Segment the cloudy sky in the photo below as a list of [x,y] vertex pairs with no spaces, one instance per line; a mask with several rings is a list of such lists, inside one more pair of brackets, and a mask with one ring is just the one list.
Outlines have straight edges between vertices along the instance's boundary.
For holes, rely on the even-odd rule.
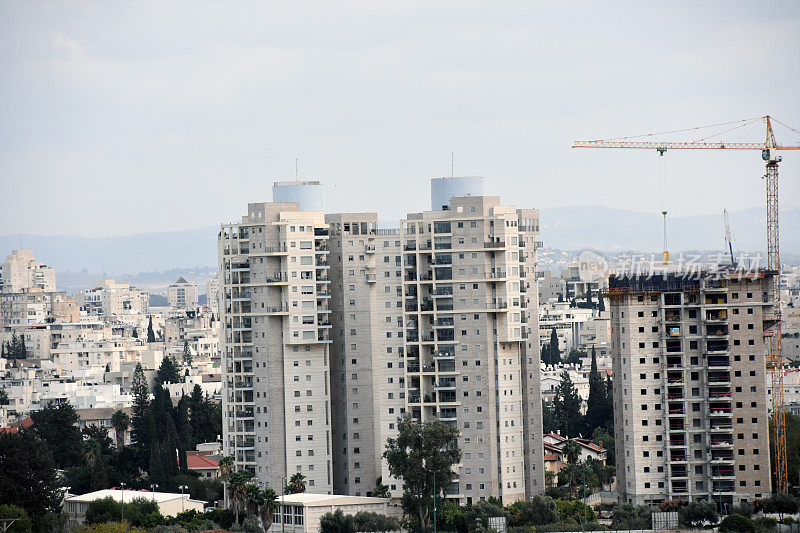
[[[321,179],[326,185],[329,211],[378,211],[385,221],[428,208],[428,178],[450,174],[450,152],[454,153],[456,175],[484,175],[492,192],[525,207],[596,205],[659,212],[658,155],[649,151],[571,150],[572,140],[614,137],[724,122],[770,114],[800,130],[800,2],[772,2],[334,2],[24,2],[0,2],[0,233],[108,235],[202,227],[236,219],[251,201],[269,201],[272,181],[295,178],[295,158],[300,157],[300,177]],[[760,206],[764,197],[760,154],[753,152],[675,152],[665,155],[668,207],[675,214],[711,213]],[[786,154],[782,170],[782,203],[800,205],[800,152]],[[764,131],[758,127],[730,132],[728,139],[761,139]],[[779,140],[800,142],[800,135],[779,129]]]

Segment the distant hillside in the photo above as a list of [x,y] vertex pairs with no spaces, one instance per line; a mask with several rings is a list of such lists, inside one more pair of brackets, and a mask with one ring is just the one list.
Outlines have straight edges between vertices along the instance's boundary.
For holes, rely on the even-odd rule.
[[[74,236],[0,235],[0,257],[21,246],[33,250],[37,258],[60,271],[97,273],[104,272],[109,276],[134,275],[138,273],[158,273],[160,279],[165,271],[200,268],[213,269],[217,259],[217,225],[201,229],[100,238]],[[659,252],[662,246],[661,216],[656,213],[645,213],[594,206],[541,209],[541,237],[545,247],[563,250],[577,250],[588,248],[604,251],[636,250],[642,252]],[[724,246],[722,213],[687,217],[668,217],[668,247],[675,252],[683,250],[721,250]],[[763,208],[754,208],[730,214],[736,250],[754,252],[765,251],[765,225]],[[786,258],[800,255],[800,207],[784,207],[781,211],[781,250]],[[90,279],[76,281],[72,285],[90,284]]]
[[138,234],[99,238],[65,235],[51,236],[29,235],[12,235],[0,236],[0,255],[5,256],[12,250],[20,247],[20,236],[23,248],[32,249],[37,259],[61,271],[79,272],[85,269],[94,273],[104,272],[111,276],[144,272],[164,271],[179,268],[204,267],[215,267],[217,259],[217,226],[193,230]]
[[[569,250],[588,248],[607,251],[634,250],[645,252],[660,251],[662,247],[662,217],[656,213],[645,213],[592,206],[542,209],[540,213],[541,239],[545,247]],[[720,250],[724,248],[724,229],[722,212],[718,214],[683,217],[668,217],[668,247],[674,251],[689,250]],[[729,214],[732,230],[735,250],[755,252],[765,252],[766,229],[764,208],[753,208]],[[780,212],[781,236],[781,251],[794,256],[800,253],[800,233],[796,229],[800,224],[800,207],[783,207]]]

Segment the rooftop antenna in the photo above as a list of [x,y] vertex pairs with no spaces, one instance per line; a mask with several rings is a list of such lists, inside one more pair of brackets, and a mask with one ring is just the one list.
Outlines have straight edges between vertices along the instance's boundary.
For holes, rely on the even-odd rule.
[[455,177],[454,176],[454,154],[455,153],[451,152],[451,178]]
[[295,170],[296,180],[299,180],[299,157],[296,157],[295,160]]

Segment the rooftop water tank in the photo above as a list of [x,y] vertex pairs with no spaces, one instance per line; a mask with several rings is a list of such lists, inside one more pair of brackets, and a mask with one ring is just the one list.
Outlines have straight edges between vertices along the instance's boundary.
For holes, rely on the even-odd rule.
[[474,196],[484,196],[484,178],[479,176],[466,176],[462,177],[453,177],[431,178],[431,209],[435,211],[447,209],[451,198],[455,197]]
[[275,182],[272,189],[273,197],[273,202],[295,202],[300,204],[300,209],[304,211],[324,211],[324,191],[320,181],[286,181],[282,182]]

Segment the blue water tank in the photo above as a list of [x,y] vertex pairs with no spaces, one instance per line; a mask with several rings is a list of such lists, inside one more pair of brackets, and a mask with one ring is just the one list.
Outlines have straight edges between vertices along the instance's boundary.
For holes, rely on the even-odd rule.
[[453,177],[431,178],[431,209],[435,211],[442,210],[448,206],[451,198],[455,197],[474,196],[484,196],[484,178],[479,176],[464,176],[462,177]]
[[287,181],[283,182],[275,182],[272,189],[273,197],[273,202],[295,202],[300,204],[300,209],[304,211],[320,211],[324,212],[325,208],[324,201],[324,191],[323,187],[319,181]]

